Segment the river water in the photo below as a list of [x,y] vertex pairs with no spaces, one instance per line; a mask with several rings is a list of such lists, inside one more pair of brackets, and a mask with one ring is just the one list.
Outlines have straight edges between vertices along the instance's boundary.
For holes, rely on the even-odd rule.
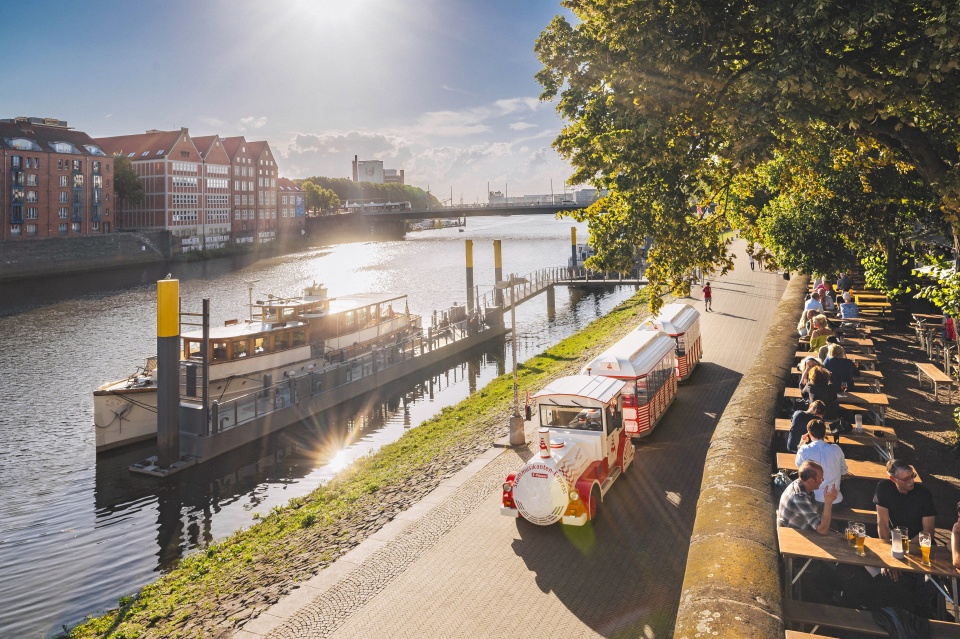
[[[84,616],[116,606],[118,597],[135,592],[184,555],[252,524],[259,515],[319,486],[359,456],[378,448],[507,371],[512,357],[510,340],[495,341],[446,368],[427,371],[251,446],[202,465],[165,482],[134,475],[126,467],[152,454],[152,445],[95,456],[91,392],[98,384],[127,375],[155,350],[155,282],[169,270],[180,280],[183,311],[199,311],[201,298],[211,298],[212,325],[247,316],[247,281],[256,280],[254,295],[295,295],[312,280],[327,284],[331,296],[365,292],[408,293],[410,311],[425,316],[465,300],[464,239],[474,240],[474,280],[483,295],[494,281],[493,240],[502,239],[504,275],[566,265],[572,224],[585,239],[586,226],[543,216],[518,216],[470,219],[464,233],[455,228],[411,233],[401,240],[343,243],[268,259],[239,258],[150,268],[126,268],[117,273],[79,275],[0,287],[0,637],[46,637],[82,620]],[[544,295],[517,307],[517,359],[524,361],[601,316],[634,292],[629,286],[601,290],[557,289],[554,315],[548,317]]]

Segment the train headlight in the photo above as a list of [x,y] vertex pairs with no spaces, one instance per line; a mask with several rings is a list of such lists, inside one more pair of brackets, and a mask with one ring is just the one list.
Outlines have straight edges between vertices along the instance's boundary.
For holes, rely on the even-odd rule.
[[570,498],[571,501],[575,501],[579,500],[579,495],[578,491],[574,488],[572,491],[571,489]]
[[513,484],[506,481],[503,485],[503,491],[508,493],[513,491]]

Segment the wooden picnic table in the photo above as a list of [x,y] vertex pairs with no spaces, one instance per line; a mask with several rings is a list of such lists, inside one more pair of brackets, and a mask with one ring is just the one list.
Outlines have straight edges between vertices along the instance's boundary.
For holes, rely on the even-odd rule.
[[915,320],[920,321],[927,323],[931,321],[940,322],[942,323],[944,315],[940,314],[931,314],[913,313],[912,316]]
[[[881,392],[883,377],[882,372],[874,370],[868,370],[860,369],[859,376],[854,378],[855,390],[863,384],[866,386],[863,390],[871,390],[875,392]],[[790,371],[794,375],[803,375],[797,366]]]
[[[899,440],[893,428],[882,425],[865,425],[860,433],[854,430],[836,437],[828,433],[826,439],[843,447],[860,446],[872,446],[880,453],[880,457],[886,461],[893,457],[893,450]],[[775,432],[779,435],[786,436],[789,432],[792,420],[778,417],[775,421]]]
[[[862,460],[846,459],[845,462],[848,469],[848,473],[842,476],[842,480],[855,479],[862,479],[880,481],[889,479],[885,464],[874,461],[866,461]],[[799,467],[795,464],[796,458],[796,453],[777,453],[777,468],[792,471],[797,471]],[[919,474],[916,481],[920,482]]]
[[[880,393],[856,391],[848,389],[848,393],[837,393],[838,400],[842,405],[846,403],[850,404],[865,405],[880,419],[881,425],[885,425],[885,417],[886,407],[889,406],[889,399],[885,393]],[[784,391],[784,397],[794,402],[802,398],[802,391],[796,386],[787,386]]]

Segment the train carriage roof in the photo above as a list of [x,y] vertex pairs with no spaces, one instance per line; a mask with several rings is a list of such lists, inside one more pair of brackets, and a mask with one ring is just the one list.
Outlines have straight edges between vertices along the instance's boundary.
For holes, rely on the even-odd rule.
[[[678,335],[686,332],[699,320],[700,314],[697,310],[688,304],[682,303],[673,303],[664,306],[661,311],[652,321],[652,325],[670,335]],[[645,323],[639,330],[645,329],[649,330],[649,323]]]
[[544,388],[534,395],[534,398],[541,398],[558,395],[588,399],[603,403],[609,403],[624,388],[625,382],[613,378],[600,376],[576,375],[558,379],[551,382]]
[[593,375],[608,375],[613,377],[630,378],[640,377],[649,374],[663,358],[674,353],[676,344],[670,336],[660,330],[635,330],[598,356],[580,371],[584,374],[589,367]]

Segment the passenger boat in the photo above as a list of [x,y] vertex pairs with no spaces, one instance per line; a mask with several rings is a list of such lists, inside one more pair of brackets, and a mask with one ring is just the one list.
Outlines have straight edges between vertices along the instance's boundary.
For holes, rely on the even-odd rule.
[[677,391],[677,379],[675,373],[675,342],[662,331],[648,330],[634,330],[589,363],[581,372],[588,375],[599,375],[627,381],[623,390],[622,411],[625,430],[630,437],[641,437],[651,433],[674,399]]
[[[295,298],[270,297],[265,301],[251,302],[251,321],[227,320],[222,327],[209,328],[208,377],[207,392],[210,399],[222,402],[272,384],[275,378],[349,360],[376,347],[397,343],[408,334],[420,331],[420,317],[408,313],[406,295],[386,294],[361,294],[330,298],[325,287],[314,283]],[[94,418],[97,452],[156,437],[157,427],[157,359],[153,357],[129,377],[104,384],[94,391]],[[203,392],[201,375],[203,330],[181,333],[180,363],[181,397],[198,399]]]

